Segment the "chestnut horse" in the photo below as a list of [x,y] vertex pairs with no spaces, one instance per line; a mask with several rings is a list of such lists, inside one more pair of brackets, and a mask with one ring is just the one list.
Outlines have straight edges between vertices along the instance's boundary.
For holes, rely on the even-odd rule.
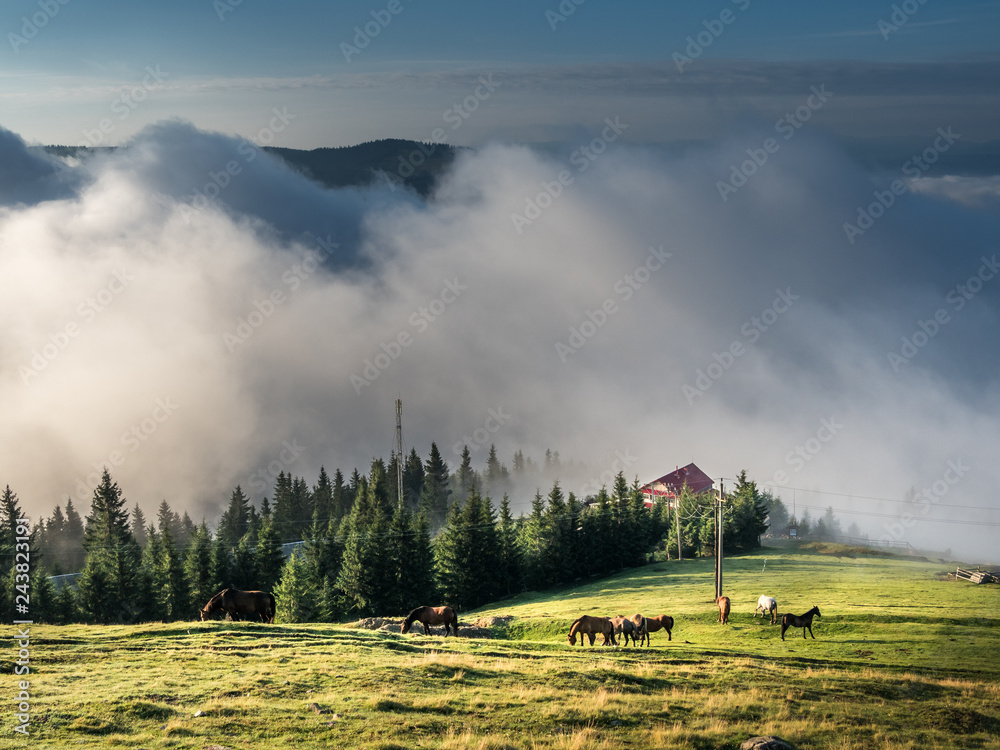
[[802,615],[798,616],[786,613],[782,616],[781,633],[781,638],[784,642],[785,631],[790,627],[803,628],[803,639],[807,628],[811,637],[815,639],[811,629],[812,620],[814,616],[821,617],[820,612],[818,607],[814,607]]
[[764,595],[761,595],[758,600],[757,606],[755,609],[754,617],[756,618],[757,613],[759,610],[763,619],[765,611],[769,612],[771,619],[771,624],[777,624],[777,603],[775,598]]
[[614,635],[614,626],[610,618],[585,615],[573,622],[568,636],[569,644],[575,646],[578,633],[583,646],[584,634],[589,637],[590,646],[594,645],[596,635],[601,634],[604,640],[602,645],[617,645]]
[[268,592],[258,591],[244,591],[230,588],[226,588],[212,597],[200,611],[200,621],[206,621],[216,612],[221,609],[227,613],[233,621],[239,621],[243,615],[252,615],[251,619],[259,618],[262,622],[273,623],[275,615],[276,605],[274,596]]
[[449,634],[449,627],[453,635],[457,636],[458,620],[457,615],[451,607],[445,606],[438,607],[422,606],[414,609],[408,614],[401,627],[401,633],[405,634],[409,632],[413,623],[418,621],[422,624],[425,635],[432,634],[428,627],[436,625],[444,625],[446,638]]
[[719,608],[720,616],[720,622],[723,624],[728,624],[730,611],[730,597],[722,596],[717,598],[716,602]]
[[[674,625],[674,619],[666,614],[654,617],[643,617],[643,628],[645,635],[646,643],[651,645],[651,639],[649,634],[662,629],[665,630],[668,636],[668,640],[672,640],[671,632]],[[633,616],[633,623],[635,620],[635,616]]]

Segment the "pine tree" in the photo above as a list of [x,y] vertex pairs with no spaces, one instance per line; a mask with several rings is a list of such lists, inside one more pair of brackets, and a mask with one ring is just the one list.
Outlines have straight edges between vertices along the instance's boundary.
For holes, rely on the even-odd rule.
[[146,528],[147,522],[143,512],[137,502],[134,506],[131,512],[130,528],[136,541],[142,548],[147,544]]
[[85,533],[83,520],[73,505],[72,499],[68,497],[65,510],[66,522],[64,540],[64,556],[63,561],[67,572],[77,572],[83,569],[85,555],[83,544]]
[[354,494],[357,488],[353,490],[345,486],[343,474],[339,468],[335,472],[333,484],[332,504],[330,518],[339,521],[349,514],[353,501]]
[[204,521],[193,533],[184,556],[184,573],[189,589],[190,610],[204,606],[208,601],[219,589],[213,580],[213,568],[212,561],[213,553],[211,537]]
[[139,595],[143,582],[140,575],[140,563],[141,551],[130,531],[125,503],[121,490],[105,469],[93,496],[91,511],[87,518],[84,537],[84,545],[87,555],[84,567],[79,583],[82,604],[90,621],[102,623],[133,623],[145,615],[138,606]]
[[394,571],[390,572],[382,552],[381,546],[388,535],[391,516],[387,513],[388,505],[385,495],[384,468],[381,461],[376,459],[373,463],[370,481],[366,484],[362,482],[352,512],[345,525],[343,558],[337,581],[337,588],[342,592],[346,608],[352,613],[362,616],[383,613],[387,605],[386,596]]
[[317,482],[312,491],[311,499],[312,515],[313,522],[318,520],[325,526],[332,517],[334,489],[329,476],[322,465]]
[[283,623],[299,623],[312,621],[319,593],[310,580],[306,563],[302,554],[295,550],[283,565],[280,578],[273,590],[276,601],[276,621]]
[[481,482],[477,473],[473,468],[471,464],[471,452],[467,445],[463,447],[461,455],[461,462],[458,470],[454,478],[454,494],[463,503],[472,491],[480,492],[481,486]]
[[226,511],[222,514],[216,536],[224,545],[235,547],[239,542],[250,530],[250,502],[238,484],[233,491]]
[[[248,533],[239,542],[234,551],[232,565],[232,579],[229,585],[235,588],[243,590],[255,590],[261,588],[258,584],[258,568],[256,552],[257,541],[255,537]],[[266,519],[261,528],[269,524]]]
[[268,592],[272,592],[278,581],[285,561],[282,551],[282,544],[275,523],[266,520],[261,526],[257,537],[256,566],[257,570],[256,583],[253,588]]
[[430,525],[432,532],[443,525],[447,516],[451,491],[449,487],[449,470],[438,449],[436,443],[432,443],[430,453],[425,465],[425,473],[423,489],[420,500],[420,509],[425,515]]
[[420,499],[423,489],[425,478],[424,466],[415,449],[412,448],[405,462],[403,476],[404,500],[407,504],[408,510],[412,513],[419,513]]
[[488,495],[495,496],[502,494],[508,489],[509,481],[509,477],[507,469],[500,461],[498,457],[495,445],[491,444],[487,460],[487,465],[484,480],[485,490]]
[[497,529],[497,538],[499,550],[498,583],[498,592],[502,595],[510,595],[518,592],[522,589],[521,578],[521,554],[517,539],[517,526],[511,511],[509,500],[505,493],[501,502],[499,519]]
[[235,546],[230,545],[221,534],[217,534],[212,543],[209,579],[209,597],[223,589],[235,586],[236,573],[234,556]]
[[17,611],[18,595],[27,596],[29,605],[33,594],[30,589],[30,574],[33,566],[38,566],[39,554],[35,544],[37,533],[32,531],[30,523],[21,510],[18,497],[7,485],[0,495],[0,558],[3,578],[0,582],[0,603],[4,618],[9,622],[14,619],[23,619]]

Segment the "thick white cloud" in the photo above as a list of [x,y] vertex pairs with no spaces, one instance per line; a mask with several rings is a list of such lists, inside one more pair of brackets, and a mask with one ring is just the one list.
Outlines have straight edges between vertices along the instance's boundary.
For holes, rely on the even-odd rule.
[[[811,491],[895,499],[944,479],[950,463],[969,468],[900,534],[915,545],[988,554],[995,527],[928,524],[925,517],[998,521],[998,515],[942,506],[993,504],[1000,431],[990,416],[998,405],[995,335],[1000,280],[968,283],[992,267],[997,221],[973,209],[912,194],[902,196],[852,245],[842,228],[882,190],[829,145],[802,135],[789,142],[724,202],[718,188],[767,134],[674,159],[650,150],[611,148],[593,160],[555,161],[523,148],[496,145],[463,155],[430,203],[386,189],[327,191],[234,140],[174,123],[151,128],[125,150],[83,164],[41,199],[0,209],[0,310],[8,323],[0,348],[0,482],[9,483],[33,513],[46,512],[69,494],[86,508],[88,476],[107,463],[131,501],[152,508],[162,499],[210,518],[237,482],[259,495],[279,465],[313,480],[320,464],[349,471],[392,448],[394,399],[403,398],[406,440],[425,456],[432,439],[455,466],[454,444],[468,441],[480,466],[492,440],[507,462],[518,447],[538,460],[548,447],[589,467],[566,483],[577,490],[627,456],[626,475],[645,481],[693,460],[714,476],[732,477],[744,467],[760,482],[782,481],[800,505],[833,506],[877,536],[899,519],[849,515],[847,509],[896,515],[902,506]],[[909,357],[901,339],[922,341],[939,309],[948,317]],[[220,190],[205,189],[231,160],[240,168]],[[23,145],[10,140],[0,160],[23,157]]]

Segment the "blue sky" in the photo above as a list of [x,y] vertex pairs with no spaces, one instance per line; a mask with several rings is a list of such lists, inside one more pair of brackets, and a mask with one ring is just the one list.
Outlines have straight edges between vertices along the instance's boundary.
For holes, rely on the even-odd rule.
[[[7,0],[0,11],[0,124],[33,142],[78,144],[107,117],[115,126],[102,142],[120,144],[150,122],[177,116],[203,128],[253,137],[270,121],[272,108],[286,108],[296,122],[275,137],[273,144],[300,147],[349,144],[380,137],[427,138],[449,107],[474,92],[478,75],[493,72],[504,83],[452,139],[465,145],[491,140],[539,142],[568,140],[616,113],[633,123],[629,140],[651,142],[713,137],[748,116],[766,119],[807,94],[809,85],[837,81],[838,111],[825,126],[834,134],[856,136],[918,135],[946,122],[960,122],[973,141],[997,138],[1000,5],[988,2],[806,3],[719,0],[695,3],[609,2],[605,0],[484,3],[399,0],[392,15],[389,0],[279,4],[253,0],[182,0],[166,3],[107,0]],[[376,23],[372,15],[392,18],[365,47],[346,60],[341,44],[354,44],[355,28]],[[673,57],[712,28],[723,30],[680,71]],[[879,21],[891,22],[906,17],[898,29],[879,28]],[[149,82],[148,69],[162,71],[164,80]],[[143,101],[121,100],[132,91]]]

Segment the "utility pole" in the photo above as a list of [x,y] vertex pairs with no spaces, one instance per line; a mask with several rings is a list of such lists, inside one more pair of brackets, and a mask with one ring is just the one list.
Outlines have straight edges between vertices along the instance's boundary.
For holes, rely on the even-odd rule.
[[675,521],[678,551],[678,561],[682,561],[681,536],[681,532],[679,524],[679,514],[678,510],[679,506],[679,498],[675,494],[673,498],[674,503]]
[[720,493],[715,505],[716,548],[715,575],[716,600],[723,595],[723,532],[724,486],[723,482],[720,478]]
[[404,460],[402,442],[401,412],[402,410],[401,399],[397,398],[396,403],[396,421],[395,448],[397,460],[397,484],[398,503],[401,507],[403,503],[403,462]]

